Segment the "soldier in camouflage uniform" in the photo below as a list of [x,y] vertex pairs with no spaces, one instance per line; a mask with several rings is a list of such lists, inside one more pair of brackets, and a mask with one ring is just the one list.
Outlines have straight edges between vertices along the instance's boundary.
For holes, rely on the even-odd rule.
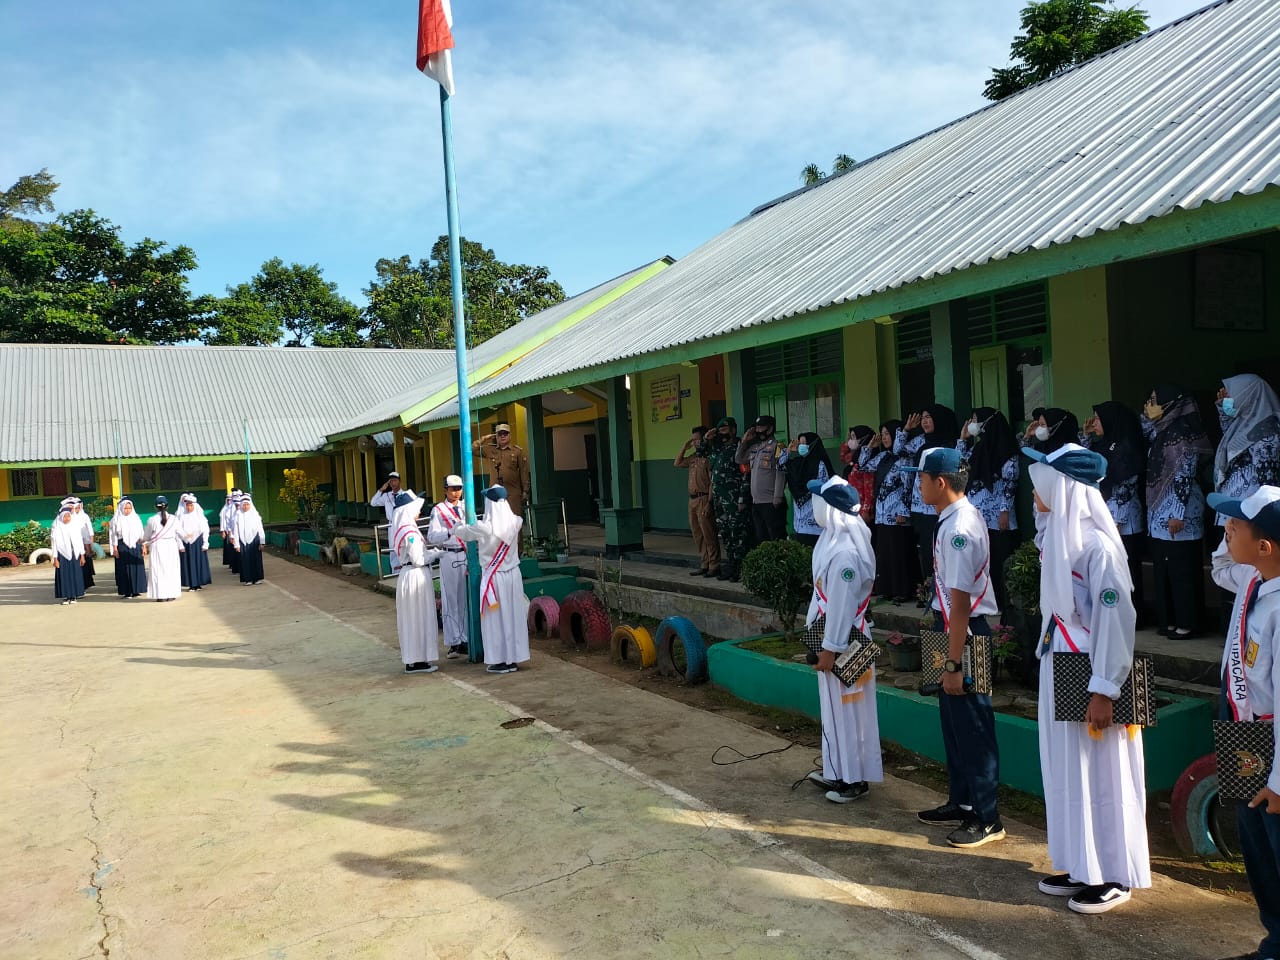
[[750,517],[749,477],[743,473],[735,460],[737,445],[737,426],[734,418],[722,418],[699,448],[699,453],[708,457],[711,465],[711,491],[718,533],[722,542],[720,580],[739,581],[741,562],[749,547]]

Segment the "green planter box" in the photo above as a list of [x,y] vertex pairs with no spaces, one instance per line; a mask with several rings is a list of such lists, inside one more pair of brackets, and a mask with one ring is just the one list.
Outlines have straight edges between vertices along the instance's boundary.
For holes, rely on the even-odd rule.
[[287,547],[287,533],[276,531],[266,531],[267,544],[279,548],[283,548]]
[[389,575],[391,571],[390,564],[390,559],[388,555],[381,555],[362,551],[360,561],[362,572],[375,577]]
[[316,560],[321,560],[321,545],[317,543],[306,541],[299,541],[299,553],[303,556]]
[[[716,644],[708,648],[708,665],[711,682],[752,703],[789,710],[819,721],[820,712],[815,672],[809,665],[787,662],[741,648],[742,644],[758,637]],[[1143,732],[1147,791],[1170,789],[1192,761],[1212,751],[1212,706],[1206,701],[1162,693],[1161,697],[1173,701],[1158,710],[1158,725]],[[881,736],[885,740],[935,760],[945,762],[936,698],[881,685],[877,687],[877,706]],[[995,718],[1000,755],[1001,783],[1035,796],[1043,796],[1037,722],[997,711]]]

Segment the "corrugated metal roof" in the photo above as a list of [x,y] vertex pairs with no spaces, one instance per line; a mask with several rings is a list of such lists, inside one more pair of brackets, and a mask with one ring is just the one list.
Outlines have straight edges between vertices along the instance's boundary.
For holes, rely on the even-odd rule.
[[368,405],[369,398],[390,383],[421,382],[453,367],[453,351],[247,347],[193,347],[0,344],[0,462],[107,460],[117,457],[116,431],[122,458],[191,457],[243,454],[246,417],[252,451],[259,454],[314,450],[324,445],[326,435]]
[[[884,153],[818,185],[765,205],[631,293],[596,312],[570,331],[473,392],[478,396],[855,300],[923,280],[1209,203],[1218,203],[1280,183],[1280,4],[1274,0],[1223,0],[1054,78]],[[441,407],[423,420],[448,417]]]
[[[561,322],[569,320],[574,312],[605,296],[660,261],[653,261],[611,279],[522,320],[468,351],[468,368],[474,371],[510,355],[511,362],[515,362],[528,349],[528,344],[533,343]],[[366,410],[332,432],[343,433],[386,422],[401,415],[434,393],[456,383],[456,373],[451,370],[449,375],[405,390]],[[473,386],[471,396],[477,396],[477,387]],[[456,413],[456,390],[453,402]]]

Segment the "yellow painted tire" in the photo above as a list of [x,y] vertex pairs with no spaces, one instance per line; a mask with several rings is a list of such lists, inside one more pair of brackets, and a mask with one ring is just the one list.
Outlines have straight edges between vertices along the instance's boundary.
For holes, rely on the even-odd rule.
[[627,664],[634,662],[632,658],[638,654],[640,669],[652,667],[656,664],[656,647],[647,627],[632,627],[623,625],[616,628],[613,632],[610,645],[612,661],[616,663]]

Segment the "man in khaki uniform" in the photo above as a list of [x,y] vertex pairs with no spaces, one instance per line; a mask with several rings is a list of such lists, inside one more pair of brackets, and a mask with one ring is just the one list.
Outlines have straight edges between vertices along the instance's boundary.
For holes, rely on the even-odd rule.
[[695,544],[699,552],[701,565],[699,570],[692,572],[690,576],[718,577],[720,570],[719,547],[711,503],[711,472],[708,457],[697,452],[702,443],[707,428],[700,426],[695,427],[674,461],[674,467],[688,469],[688,491],[689,495],[688,520]]
[[486,465],[485,469],[490,475],[490,484],[506,488],[508,503],[515,514],[522,517],[529,500],[531,489],[529,460],[524,450],[511,442],[511,429],[507,423],[498,423],[493,434],[485,435],[473,443],[473,452],[482,457]]

